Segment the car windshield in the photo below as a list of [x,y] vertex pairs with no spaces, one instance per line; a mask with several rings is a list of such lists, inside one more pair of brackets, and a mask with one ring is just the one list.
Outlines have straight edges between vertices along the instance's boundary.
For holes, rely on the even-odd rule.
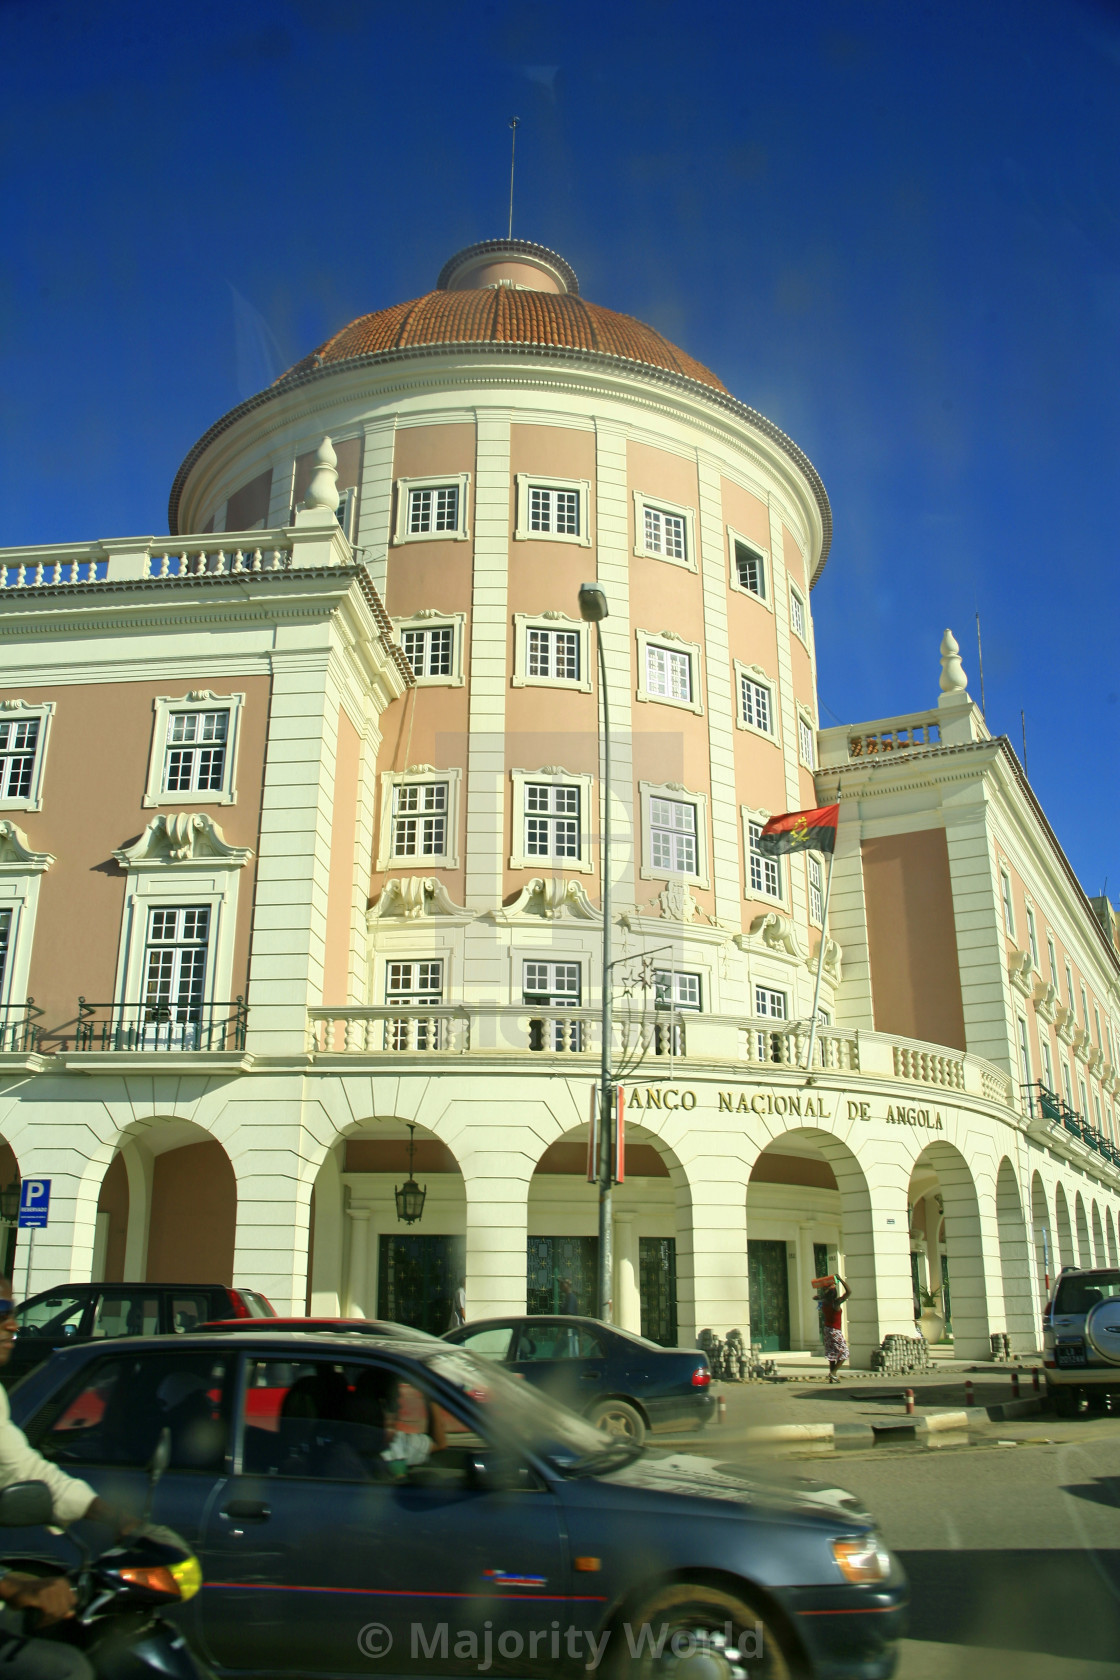
[[1060,1280],[1055,1298],[1054,1309],[1056,1314],[1066,1316],[1086,1314],[1092,1307],[1102,1300],[1120,1297],[1120,1271],[1081,1273],[1065,1276]]
[[623,1452],[617,1452],[597,1428],[536,1389],[501,1370],[493,1361],[477,1357],[465,1349],[443,1343],[438,1349],[414,1353],[432,1374],[446,1381],[482,1409],[487,1434],[495,1441],[513,1440],[524,1449],[542,1457],[567,1474],[586,1474],[590,1468],[611,1468],[632,1458],[639,1449],[622,1442]]

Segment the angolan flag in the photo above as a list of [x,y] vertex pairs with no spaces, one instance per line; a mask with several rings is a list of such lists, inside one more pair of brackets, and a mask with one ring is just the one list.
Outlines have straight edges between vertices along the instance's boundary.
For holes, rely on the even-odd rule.
[[840,805],[833,804],[824,807],[784,814],[771,819],[761,831],[757,844],[758,850],[766,856],[775,857],[795,851],[815,850],[824,853],[834,853]]

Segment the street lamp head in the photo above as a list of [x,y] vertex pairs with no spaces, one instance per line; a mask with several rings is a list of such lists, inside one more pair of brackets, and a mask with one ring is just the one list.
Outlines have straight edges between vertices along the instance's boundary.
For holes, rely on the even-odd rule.
[[582,619],[589,622],[599,622],[609,616],[606,594],[602,585],[595,582],[581,584],[579,592],[579,606]]

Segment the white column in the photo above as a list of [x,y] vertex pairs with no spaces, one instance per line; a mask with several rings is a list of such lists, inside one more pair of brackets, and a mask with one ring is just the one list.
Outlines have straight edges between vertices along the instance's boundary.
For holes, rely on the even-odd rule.
[[[500,1149],[458,1153],[466,1198],[466,1309],[468,1319],[524,1313],[526,1304],[528,1195],[532,1166]],[[515,1169],[523,1167],[528,1169],[523,1177]]]
[[810,1260],[812,1236],[812,1226],[808,1223],[799,1221],[792,1271],[792,1279],[795,1310],[791,1317],[791,1346],[811,1351],[815,1348],[817,1342],[815,1315],[812,1309],[812,1293],[810,1287],[812,1273]]
[[149,1149],[139,1139],[127,1139],[122,1143],[120,1152],[126,1168],[129,1200],[123,1275],[123,1282],[145,1281],[154,1169],[154,1161]]
[[373,1316],[370,1309],[370,1284],[369,1241],[371,1209],[352,1206],[346,1210],[350,1220],[349,1264],[347,1269],[346,1302],[346,1317],[363,1318]]
[[329,1317],[338,1316],[342,1311],[343,1201],[338,1157],[333,1148],[327,1155],[316,1179],[313,1192],[313,1239],[310,1302],[311,1314]]
[[[698,451],[699,519],[699,560],[702,579],[705,634],[706,701],[712,788],[730,796],[735,788],[735,707],[727,618],[728,549],[722,506],[721,474],[717,461]],[[721,925],[736,930],[742,928],[743,901],[738,810],[735,798],[715,795],[712,804],[712,875],[716,916]]]
[[615,1214],[614,1223],[615,1287],[616,1321],[620,1328],[641,1334],[640,1255],[636,1216],[631,1211]]
[[240,1087],[222,1114],[222,1127],[214,1133],[228,1153],[236,1177],[237,1201],[233,1284],[258,1289],[270,1299],[280,1316],[305,1313],[310,1208],[315,1172],[307,1127],[303,1082],[298,1076],[272,1075],[263,1071],[253,1077],[251,1090]]
[[677,1263],[678,1285],[678,1342],[683,1347],[695,1346],[698,1333],[706,1328],[724,1337],[731,1328],[738,1328],[749,1343],[749,1308],[747,1254],[747,1181],[729,1174],[719,1180],[690,1180],[687,1210],[678,1203]]
[[[629,501],[626,434],[621,428],[596,424],[596,577],[606,591],[610,615],[601,625],[611,718],[612,768],[612,883],[615,895],[615,911],[635,901],[637,895],[632,732],[632,667],[633,647],[630,607]],[[602,787],[598,788],[601,814]]]

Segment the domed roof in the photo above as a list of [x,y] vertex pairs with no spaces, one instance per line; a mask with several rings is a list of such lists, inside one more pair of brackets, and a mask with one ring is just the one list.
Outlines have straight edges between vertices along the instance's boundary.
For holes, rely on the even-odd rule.
[[357,358],[420,347],[499,344],[590,352],[672,372],[722,392],[727,389],[714,373],[644,323],[570,294],[546,292],[500,281],[480,289],[434,290],[421,297],[357,318],[288,370],[279,382],[307,371]]

